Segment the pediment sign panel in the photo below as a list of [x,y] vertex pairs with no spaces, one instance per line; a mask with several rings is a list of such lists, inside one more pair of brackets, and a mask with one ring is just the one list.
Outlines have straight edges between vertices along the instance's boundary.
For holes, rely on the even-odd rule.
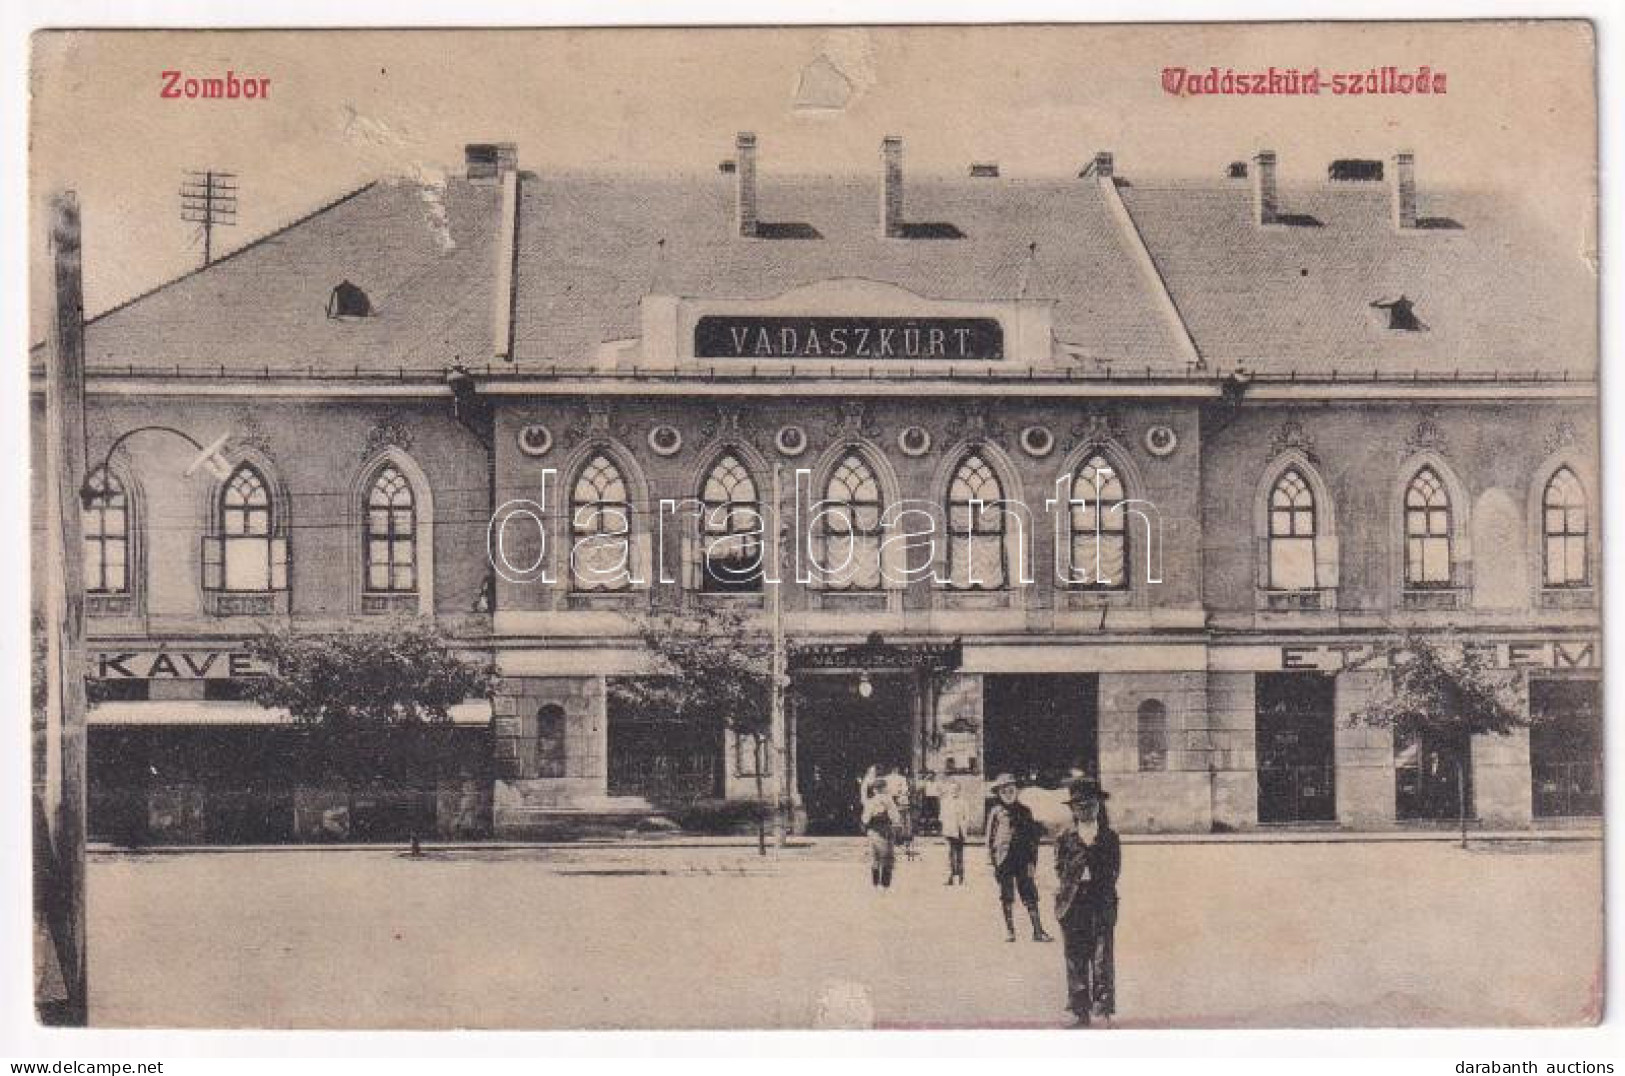
[[1024,366],[1052,361],[1052,300],[945,300],[926,297],[893,283],[857,278],[840,278],[798,286],[770,298],[680,297],[652,295],[644,298],[640,363],[653,367],[695,364],[763,363],[822,366],[883,363]]

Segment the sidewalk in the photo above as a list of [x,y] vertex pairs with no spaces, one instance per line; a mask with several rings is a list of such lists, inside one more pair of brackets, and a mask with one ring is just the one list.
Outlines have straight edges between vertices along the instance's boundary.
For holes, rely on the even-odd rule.
[[[1272,828],[1226,833],[1138,833],[1121,835],[1125,845],[1319,844],[1365,844],[1403,842],[1460,843],[1460,830],[1428,827],[1374,831],[1298,828]],[[602,838],[550,842],[536,841],[478,840],[420,842],[423,853],[462,851],[737,849],[755,851],[757,839],[747,836],[712,836],[677,834],[665,838],[639,834],[618,839]],[[93,855],[158,855],[212,853],[403,851],[406,842],[245,844],[241,845],[151,845],[131,849],[105,842],[91,842],[86,850]],[[1604,833],[1600,822],[1595,825],[1523,830],[1468,830],[1469,843],[1526,842],[1601,842]],[[792,837],[784,848],[791,851],[862,844],[862,836]],[[941,844],[937,837],[923,837],[916,843],[921,850]],[[978,837],[967,842],[972,848],[983,844]],[[768,850],[777,848],[770,836]]]

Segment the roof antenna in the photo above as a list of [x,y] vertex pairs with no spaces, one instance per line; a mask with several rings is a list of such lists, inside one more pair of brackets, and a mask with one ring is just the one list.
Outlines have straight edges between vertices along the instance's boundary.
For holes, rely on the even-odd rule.
[[181,220],[200,225],[203,242],[203,267],[212,264],[212,231],[215,226],[234,226],[237,207],[236,173],[207,170],[193,170],[186,173],[179,192],[181,201]]

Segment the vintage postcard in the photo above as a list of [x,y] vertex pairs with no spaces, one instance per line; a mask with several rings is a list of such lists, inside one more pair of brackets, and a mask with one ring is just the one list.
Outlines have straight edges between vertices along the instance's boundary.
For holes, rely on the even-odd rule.
[[35,988],[41,1022],[106,1028],[671,1029],[1583,1026],[1602,1018],[1604,971],[1596,58],[1594,26],[1577,21],[519,30],[39,31],[31,55]]

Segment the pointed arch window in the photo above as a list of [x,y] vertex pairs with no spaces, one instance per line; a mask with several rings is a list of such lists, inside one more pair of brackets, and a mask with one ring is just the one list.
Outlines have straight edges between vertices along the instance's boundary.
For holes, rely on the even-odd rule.
[[1268,582],[1270,588],[1278,590],[1309,590],[1317,586],[1315,545],[1317,534],[1317,514],[1313,491],[1303,475],[1295,467],[1284,470],[1271,489],[1269,508],[1269,549]]
[[828,480],[818,518],[816,564],[825,585],[833,589],[876,590],[881,588],[881,519],[884,508],[883,497],[874,471],[858,452],[850,452],[839,461]]
[[128,494],[118,479],[106,470],[98,470],[88,484],[95,497],[82,511],[83,564],[86,592],[96,595],[127,595],[130,591],[129,567],[130,561],[130,515]]
[[394,464],[384,464],[375,474],[365,493],[363,549],[366,592],[376,594],[409,594],[417,591],[417,506],[413,488],[405,475]]
[[1127,511],[1112,508],[1126,499],[1119,473],[1102,454],[1096,453],[1088,457],[1073,478],[1069,513],[1071,561],[1069,567],[1069,579],[1072,586],[1086,589],[1115,590],[1127,588],[1130,569],[1127,536]]
[[217,506],[218,532],[205,538],[204,567],[206,589],[239,593],[264,593],[287,590],[288,548],[269,485],[263,474],[252,463],[242,463],[221,487]]
[[1432,467],[1423,467],[1412,478],[1405,492],[1404,508],[1406,548],[1405,585],[1416,588],[1447,587],[1452,584],[1452,508],[1448,491],[1438,473]]
[[631,587],[631,505],[626,481],[620,469],[607,455],[597,454],[590,458],[578,474],[571,493],[571,522],[573,539],[571,583],[574,589],[585,591],[619,591]]
[[1575,473],[1566,465],[1555,471],[1544,487],[1542,499],[1542,516],[1545,586],[1555,588],[1589,586],[1589,540],[1588,509],[1584,489]]
[[762,515],[755,481],[737,455],[731,452],[721,456],[705,477],[701,491],[703,510],[701,521],[702,551],[700,588],[706,592],[755,592],[761,590],[763,574]]
[[1004,498],[1002,486],[995,471],[979,453],[972,452],[963,459],[952,476],[947,493],[946,513],[949,527],[948,566],[950,587],[957,589],[1004,589],[1008,584],[1005,544],[1007,523],[1002,503]]

